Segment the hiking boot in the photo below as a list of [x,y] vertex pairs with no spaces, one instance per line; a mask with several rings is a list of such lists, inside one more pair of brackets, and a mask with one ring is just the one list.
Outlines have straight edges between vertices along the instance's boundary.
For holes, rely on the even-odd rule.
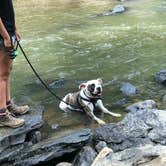
[[25,123],[24,119],[17,118],[13,117],[11,113],[7,111],[6,110],[6,114],[0,115],[0,126],[5,126],[13,128],[16,128],[21,126]]
[[8,111],[15,115],[22,115],[28,112],[29,110],[29,106],[28,105],[22,106],[18,106],[13,103],[13,102],[10,102],[7,106]]

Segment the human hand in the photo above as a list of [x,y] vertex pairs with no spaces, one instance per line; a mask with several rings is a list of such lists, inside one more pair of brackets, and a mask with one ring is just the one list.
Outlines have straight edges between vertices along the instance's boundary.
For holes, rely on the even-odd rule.
[[15,34],[17,41],[20,41],[21,39],[21,35],[17,29],[15,32]]
[[12,41],[11,43],[10,37],[6,37],[8,38],[4,38],[4,44],[5,48],[7,51],[11,51],[13,48]]

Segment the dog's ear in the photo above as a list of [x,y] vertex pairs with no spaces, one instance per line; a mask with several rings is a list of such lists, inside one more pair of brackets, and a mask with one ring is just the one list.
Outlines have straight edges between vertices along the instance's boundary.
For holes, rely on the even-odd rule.
[[101,78],[98,78],[97,81],[99,81],[102,85],[103,82]]
[[79,85],[79,88],[80,90],[86,87],[86,83],[83,83]]

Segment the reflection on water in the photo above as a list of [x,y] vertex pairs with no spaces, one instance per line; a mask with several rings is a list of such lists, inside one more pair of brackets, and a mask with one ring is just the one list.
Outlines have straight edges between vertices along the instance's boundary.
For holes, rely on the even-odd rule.
[[[123,3],[115,0],[105,0],[101,1],[95,0],[88,1],[84,0],[80,0],[76,1],[72,0],[15,0],[14,2],[17,21],[23,36],[22,44],[30,59],[34,66],[40,74],[43,79],[50,83],[63,77],[66,81],[63,86],[53,90],[60,96],[64,96],[66,93],[78,90],[79,82],[101,77],[104,83],[104,95],[103,97],[104,103],[114,111],[125,114],[124,109],[113,104],[125,97],[119,91],[121,83],[127,81],[137,86],[140,91],[139,95],[127,99],[129,104],[139,100],[150,99],[156,100],[162,108],[164,107],[161,103],[162,96],[166,93],[161,86],[157,85],[153,79],[153,75],[161,69],[166,68],[165,42],[166,36],[166,13],[164,0],[136,0]],[[21,54],[16,60],[12,77],[13,85],[12,89],[15,99],[19,101],[24,95],[28,96],[27,102],[43,104],[45,107],[45,118],[46,124],[44,129],[52,131],[51,124],[59,124],[59,128],[52,133],[68,131],[83,127],[94,127],[98,126],[83,114],[75,113],[64,114],[58,107],[58,101],[45,90],[34,75]],[[110,9],[115,5],[121,3],[128,9],[125,13],[117,15],[102,17],[93,17],[97,14]],[[100,115],[106,122],[116,122],[121,120],[113,117]]]

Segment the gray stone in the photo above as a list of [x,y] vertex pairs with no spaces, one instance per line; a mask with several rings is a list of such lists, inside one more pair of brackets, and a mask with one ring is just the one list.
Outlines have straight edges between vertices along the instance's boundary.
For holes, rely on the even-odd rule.
[[101,141],[105,141],[110,148],[114,151],[118,151],[126,149],[126,148],[135,147],[147,144],[159,144],[166,145],[166,111],[162,110],[158,110],[154,109],[150,110],[143,109],[145,110],[139,110],[133,111],[127,114],[125,118],[120,122],[114,125],[110,124],[100,127],[96,129],[94,134],[94,138],[97,142]]
[[[54,137],[44,140],[43,141],[33,145],[29,146],[23,146],[18,149],[17,146],[12,149],[10,148],[6,149],[3,153],[0,154],[0,164],[4,163],[9,164],[7,163],[11,163],[16,166],[29,166],[37,164],[44,164],[54,159],[56,161],[58,158],[63,156],[77,151],[87,144],[90,141],[91,137],[91,130],[87,129],[82,129],[82,130],[75,132],[63,137],[59,138],[54,138]],[[13,151],[14,148],[19,150]]]
[[155,77],[156,81],[162,84],[166,85],[166,69],[162,70],[160,70],[156,75]]
[[131,105],[126,108],[127,111],[135,111],[143,109],[155,109],[157,105],[155,101],[151,100],[144,100],[146,101],[141,101],[133,104]]
[[98,153],[105,147],[107,147],[107,146],[106,142],[102,141],[101,140],[98,144],[97,142],[97,146],[96,144],[95,148]]
[[135,147],[127,149],[123,151],[115,153],[110,153],[110,155],[106,157],[100,159],[96,165],[92,165],[95,166],[109,166],[111,162],[111,165],[114,166],[153,166],[165,166],[166,164],[166,146],[156,145],[158,146],[146,145],[144,146],[143,146],[135,148]]
[[15,145],[24,143],[27,133],[31,132],[32,131],[41,127],[43,123],[42,114],[43,116],[43,107],[39,106],[38,106],[30,109],[29,113],[26,114],[20,117],[21,118],[25,119],[25,125],[24,125],[21,127],[14,129],[13,129],[6,127],[1,127],[0,130],[0,152],[1,152],[6,148],[12,145]]
[[67,162],[62,162],[60,163],[59,163],[55,166],[72,166],[72,164]]
[[76,157],[73,163],[73,166],[91,166],[91,165],[97,154],[91,147],[87,146],[86,145]]
[[49,85],[51,88],[56,89],[64,87],[64,86],[66,82],[64,78],[59,78],[61,79],[56,80],[49,84]]
[[110,16],[110,15],[122,13],[126,11],[126,8],[125,7],[121,5],[116,5],[118,6],[113,7],[113,9],[105,11],[105,12],[98,14],[96,15],[99,16]]
[[137,95],[136,94],[138,93],[138,89],[133,85],[127,82],[128,83],[122,83],[122,85],[120,89],[123,94],[127,96]]

